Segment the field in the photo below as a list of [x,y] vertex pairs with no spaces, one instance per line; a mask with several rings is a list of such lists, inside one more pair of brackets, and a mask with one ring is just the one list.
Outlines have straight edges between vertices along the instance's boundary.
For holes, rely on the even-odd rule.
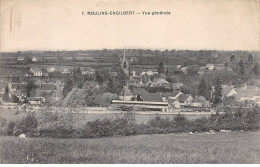
[[15,137],[1,137],[0,144],[0,155],[1,163],[260,163],[260,131],[255,132],[236,132],[224,133],[220,132],[215,134],[198,133],[193,135],[185,134],[149,135],[132,136],[124,137],[117,137],[93,139],[63,139],[41,138],[28,138],[24,139]]

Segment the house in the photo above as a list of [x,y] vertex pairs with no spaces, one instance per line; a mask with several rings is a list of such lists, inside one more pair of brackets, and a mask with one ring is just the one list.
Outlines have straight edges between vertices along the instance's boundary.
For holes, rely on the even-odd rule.
[[181,108],[181,102],[177,99],[169,99],[168,101],[168,105],[170,112],[172,108]]
[[167,102],[169,98],[172,99],[177,99],[178,97],[179,96],[183,93],[178,91],[174,91],[172,92],[165,92],[161,93],[162,98],[164,102]]
[[153,75],[157,75],[159,73],[157,71],[153,70],[145,70],[141,72],[141,75],[149,75],[149,76]]
[[93,68],[89,68],[89,69],[82,70],[81,73],[83,75],[91,75],[95,74],[95,70]]
[[137,98],[138,94],[149,93],[143,88],[133,88],[131,92],[133,96],[133,97]]
[[170,87],[170,83],[164,79],[162,78],[156,78],[153,80],[153,84],[152,82],[151,87],[158,87],[162,86],[166,87]]
[[22,56],[18,56],[18,61],[24,61],[25,59],[26,58]]
[[225,97],[229,97],[234,96],[239,93],[232,87],[234,86],[230,86],[222,85],[223,91],[222,89],[222,93],[223,99]]
[[140,75],[137,71],[133,70],[130,74],[132,77],[136,77]]
[[169,69],[170,74],[175,75],[179,75],[183,74],[183,71],[181,70],[181,66],[180,68],[173,68]]
[[127,83],[128,86],[133,88],[134,87],[143,87],[144,85],[141,81],[141,77],[133,77],[132,80],[128,80]]
[[47,70],[47,72],[51,73],[55,72],[56,69],[53,67],[49,67]]
[[183,65],[176,65],[176,68],[180,69],[182,66]]
[[127,86],[124,86],[120,96],[119,97],[120,100],[131,101],[131,100],[133,96],[133,95]]
[[68,68],[62,68],[59,70],[62,74],[66,74],[70,73],[70,70]]
[[237,94],[234,95],[234,96],[238,102],[239,101],[252,100],[257,98],[258,94],[258,88],[254,86],[247,86],[245,83],[245,86],[240,88],[237,88]]
[[25,90],[16,90],[12,92],[10,92],[9,97],[10,98],[13,96],[15,96],[20,100],[25,96],[27,95],[27,91]]
[[187,94],[180,94],[177,98],[177,100],[182,104],[180,105],[186,106],[190,106],[192,102],[193,98],[191,95]]
[[197,97],[191,101],[191,106],[198,107],[210,107],[210,105],[209,101],[207,101],[203,96],[199,96]]
[[141,98],[143,101],[154,102],[163,102],[163,100],[160,94],[161,93],[155,93],[143,92],[139,94]]
[[35,89],[37,90],[32,90],[30,94],[30,97],[32,101],[37,101],[39,103],[45,102],[46,98],[52,98],[52,95],[53,91],[51,90],[41,90]]
[[45,102],[45,99],[44,98],[36,97],[28,97],[27,100],[29,104],[34,105],[39,105]]
[[19,83],[10,83],[9,81],[8,85],[9,91],[12,92],[16,90],[26,90],[27,86],[27,83],[23,82]]
[[204,75],[202,74],[209,72],[209,69],[208,69],[204,67],[200,67],[199,71],[198,69],[198,74],[200,75]]
[[32,59],[32,62],[36,62],[37,60],[38,59],[34,56]]
[[54,90],[55,88],[55,84],[52,82],[48,83],[42,83],[41,86],[41,90]]
[[31,67],[30,72],[32,72],[33,76],[42,76],[43,75],[42,70],[36,67]]
[[191,104],[193,99],[191,95],[180,94],[177,98],[170,98],[168,99],[169,109],[174,108],[181,108],[183,106],[190,106]]
[[213,64],[206,64],[206,68],[211,71],[211,70],[215,69],[215,65]]
[[173,90],[179,90],[183,87],[183,83],[172,83],[172,86]]
[[184,74],[187,74],[188,72],[187,68],[188,70],[188,67],[182,67],[181,69]]

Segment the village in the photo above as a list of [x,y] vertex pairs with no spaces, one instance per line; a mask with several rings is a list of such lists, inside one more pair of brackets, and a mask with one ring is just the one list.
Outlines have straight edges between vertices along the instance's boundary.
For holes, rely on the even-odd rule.
[[[1,108],[10,108],[27,109],[35,107],[50,106],[70,108],[80,108],[78,107],[92,108],[102,107],[110,111],[158,111],[167,113],[200,112],[205,112],[224,111],[227,107],[231,109],[246,108],[251,108],[260,104],[260,91],[258,88],[260,84],[260,80],[257,80],[258,70],[258,65],[254,58],[251,54],[243,56],[237,56],[233,54],[226,56],[224,62],[210,63],[203,65],[187,65],[183,64],[173,65],[172,68],[167,68],[161,60],[156,67],[148,69],[143,69],[137,64],[140,58],[136,56],[129,56],[125,49],[118,55],[118,62],[110,69],[95,69],[95,67],[83,67],[73,66],[69,68],[54,66],[38,67],[36,63],[46,61],[47,57],[34,56],[30,57],[19,54],[15,58],[16,63],[27,66],[22,75],[10,75],[2,80],[1,99]],[[87,81],[95,85],[88,84],[93,91],[81,95],[80,90],[89,89],[85,87]],[[218,55],[214,54],[212,59],[218,59]],[[248,75],[253,77],[244,79],[243,77]],[[193,82],[196,81],[196,85],[188,85]],[[28,62],[35,66],[28,66]],[[238,75],[242,78],[237,81]]]

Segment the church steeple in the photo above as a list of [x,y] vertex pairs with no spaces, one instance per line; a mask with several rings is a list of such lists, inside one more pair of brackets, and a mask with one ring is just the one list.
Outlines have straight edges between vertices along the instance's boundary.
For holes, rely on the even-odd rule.
[[124,46],[123,58],[121,62],[121,68],[128,77],[130,74],[130,63],[128,59],[126,57],[125,48]]

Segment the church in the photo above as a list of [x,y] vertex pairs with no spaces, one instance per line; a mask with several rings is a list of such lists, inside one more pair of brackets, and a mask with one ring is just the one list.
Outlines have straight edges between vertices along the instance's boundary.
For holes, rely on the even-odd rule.
[[128,77],[130,77],[130,61],[126,58],[125,49],[124,47],[124,51],[123,58],[120,58],[120,64],[121,68]]

